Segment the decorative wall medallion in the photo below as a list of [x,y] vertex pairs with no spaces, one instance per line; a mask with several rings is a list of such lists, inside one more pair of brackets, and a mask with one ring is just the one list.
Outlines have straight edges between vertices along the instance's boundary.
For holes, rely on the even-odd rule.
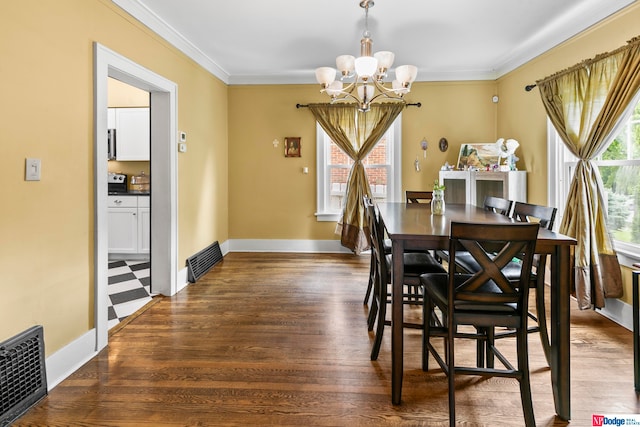
[[443,152],[447,151],[448,147],[448,142],[446,138],[441,138],[439,142],[439,149]]

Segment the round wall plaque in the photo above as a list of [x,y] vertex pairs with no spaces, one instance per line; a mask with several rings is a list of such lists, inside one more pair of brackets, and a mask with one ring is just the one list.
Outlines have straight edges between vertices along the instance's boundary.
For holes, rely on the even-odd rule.
[[447,151],[448,147],[448,142],[446,138],[441,138],[439,142],[439,149],[443,152]]

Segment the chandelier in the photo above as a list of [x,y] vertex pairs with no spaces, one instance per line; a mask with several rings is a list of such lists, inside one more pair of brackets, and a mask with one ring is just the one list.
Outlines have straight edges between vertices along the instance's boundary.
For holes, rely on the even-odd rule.
[[[365,9],[365,29],[360,44],[360,55],[357,59],[351,55],[341,55],[336,58],[337,70],[331,67],[321,67],[316,69],[316,78],[321,86],[321,92],[327,93],[331,98],[331,102],[346,101],[354,101],[358,103],[360,111],[365,112],[369,110],[372,102],[380,97],[396,101],[404,101],[403,96],[410,91],[411,84],[415,80],[417,73],[417,67],[410,65],[398,66],[395,70],[396,79],[391,83],[391,87],[385,86],[384,80],[394,61],[394,53],[389,51],[380,51],[372,55],[373,40],[368,29],[368,16],[369,8],[374,6],[374,0],[362,0],[359,6]],[[338,70],[341,74],[340,79],[336,80]]]

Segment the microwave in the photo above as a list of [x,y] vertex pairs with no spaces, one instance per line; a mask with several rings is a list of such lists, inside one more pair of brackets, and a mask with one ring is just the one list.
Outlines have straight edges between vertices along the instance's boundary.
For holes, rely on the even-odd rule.
[[108,129],[108,160],[115,160],[116,158],[116,129]]

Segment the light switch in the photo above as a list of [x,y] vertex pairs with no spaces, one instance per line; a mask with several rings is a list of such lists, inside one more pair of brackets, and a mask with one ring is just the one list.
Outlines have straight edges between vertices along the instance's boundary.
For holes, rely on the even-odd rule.
[[187,151],[187,144],[185,143],[179,143],[178,147],[178,151],[182,153],[188,152]]
[[41,177],[41,160],[36,158],[26,158],[25,167],[25,181],[39,181]]
[[186,132],[182,131],[180,131],[179,134],[179,138],[180,142],[186,142],[187,140],[187,136]]

